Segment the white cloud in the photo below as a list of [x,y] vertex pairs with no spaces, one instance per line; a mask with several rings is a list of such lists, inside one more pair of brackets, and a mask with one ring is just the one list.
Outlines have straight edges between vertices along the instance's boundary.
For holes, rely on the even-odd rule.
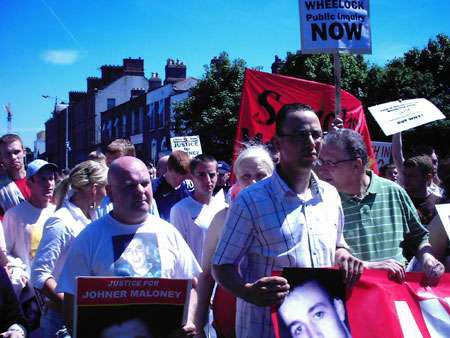
[[48,50],[43,53],[41,57],[44,61],[51,63],[58,64],[72,64],[76,62],[79,58],[80,56],[80,52],[75,50]]

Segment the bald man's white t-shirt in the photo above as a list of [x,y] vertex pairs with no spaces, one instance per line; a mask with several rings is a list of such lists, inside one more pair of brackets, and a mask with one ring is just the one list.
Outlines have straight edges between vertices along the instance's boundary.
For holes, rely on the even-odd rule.
[[144,223],[132,225],[120,223],[109,214],[87,226],[78,236],[73,243],[57,286],[57,291],[72,294],[76,294],[76,276],[120,276],[188,279],[200,275],[201,269],[192,252],[180,234],[171,224],[150,214]]

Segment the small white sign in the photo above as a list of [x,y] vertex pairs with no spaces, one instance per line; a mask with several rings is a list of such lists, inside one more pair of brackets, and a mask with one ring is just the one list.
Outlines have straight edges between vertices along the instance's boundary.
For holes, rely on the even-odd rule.
[[437,213],[437,218],[438,216],[443,227],[444,228],[448,238],[450,238],[450,203],[446,203],[448,204],[441,204],[435,205]]
[[445,118],[444,114],[439,109],[426,99],[421,98],[417,99],[390,102],[367,108],[373,116],[383,131],[387,136],[406,130],[434,121]]
[[369,0],[360,0],[356,1],[348,0],[299,0],[299,6],[301,30],[301,52],[305,54],[326,53],[336,53],[340,51],[349,52],[359,54],[371,54],[372,45],[371,40],[369,8]]
[[184,136],[174,137],[170,138],[170,140],[172,151],[176,150],[180,150],[184,151],[188,153],[190,157],[194,157],[200,154],[202,154],[202,150],[199,135],[194,135],[196,136]]
[[378,168],[382,168],[381,167],[390,163],[391,156],[392,150],[392,143],[390,142],[384,142],[372,141],[372,146],[376,156]]

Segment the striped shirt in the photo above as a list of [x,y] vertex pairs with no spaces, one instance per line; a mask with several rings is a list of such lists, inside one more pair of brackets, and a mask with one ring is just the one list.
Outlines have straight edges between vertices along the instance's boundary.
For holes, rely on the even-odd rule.
[[354,198],[344,193],[340,193],[345,217],[344,237],[351,249],[354,256],[366,261],[378,261],[388,259],[393,259],[404,264],[406,259],[410,259],[416,252],[419,246],[428,242],[428,232],[421,224],[415,208],[411,200],[403,188],[387,179],[381,178],[369,170],[367,173],[371,179],[366,193],[363,199]]
[[[305,195],[299,195],[292,191],[278,173],[274,172],[273,176],[252,185],[241,192],[233,203],[212,263],[218,265],[228,264],[239,265],[241,275],[246,283],[251,283],[265,276],[271,276],[273,270],[280,270],[284,267],[329,267],[335,265],[335,248],[347,246],[343,238],[343,213],[339,196],[335,188],[325,182],[321,181],[312,173],[310,187]],[[270,307],[259,307],[237,298],[236,334],[238,338],[263,338],[274,337],[270,314]]]

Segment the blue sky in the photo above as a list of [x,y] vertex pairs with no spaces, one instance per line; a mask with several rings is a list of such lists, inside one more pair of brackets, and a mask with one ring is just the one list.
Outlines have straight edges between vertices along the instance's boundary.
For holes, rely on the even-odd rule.
[[[240,57],[246,60],[249,66],[262,66],[264,71],[270,71],[270,66],[276,54],[284,58],[287,51],[296,51],[300,45],[298,3],[294,0],[245,1],[229,0],[216,1],[174,0],[97,0],[93,1],[77,0],[0,0],[0,39],[1,43],[0,72],[0,134],[6,132],[6,114],[3,109],[4,104],[11,103],[13,114],[13,131],[23,136],[25,145],[31,147],[38,131],[46,128],[44,124],[51,114],[54,100],[45,100],[40,95],[45,94],[67,100],[69,90],[82,91],[86,89],[86,76],[100,76],[99,67],[105,64],[121,64],[124,57],[142,57],[145,61],[145,70],[148,78],[153,71],[164,75],[164,66],[167,58],[179,59],[187,64],[188,76],[202,77],[205,64],[222,51],[227,51],[232,58]],[[371,17],[373,50],[369,60],[380,65],[414,47],[421,48],[438,33],[450,34],[450,1],[408,0],[371,0]]]

